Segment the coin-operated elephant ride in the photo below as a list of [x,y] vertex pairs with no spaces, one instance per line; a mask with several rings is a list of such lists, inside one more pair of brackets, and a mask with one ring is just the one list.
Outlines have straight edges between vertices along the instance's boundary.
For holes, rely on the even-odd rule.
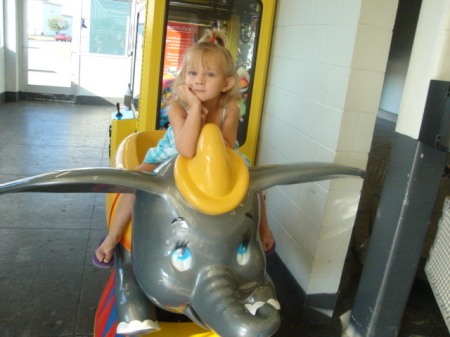
[[[259,192],[277,185],[294,184],[350,176],[364,177],[364,171],[340,165],[320,163],[308,163],[266,166],[248,168],[239,154],[225,146],[220,130],[213,124],[206,124],[201,133],[196,156],[190,159],[179,156],[162,163],[152,174],[117,168],[89,168],[54,172],[0,185],[0,193],[25,192],[69,192],[136,193],[132,225],[115,251],[115,269],[103,293],[97,310],[94,336],[116,336],[116,331],[122,335],[146,334],[153,332],[151,336],[183,336],[264,337],[274,335],[280,325],[279,306],[273,284],[265,270],[265,257],[258,232],[259,220]],[[146,134],[138,133],[127,138],[118,149],[119,157],[128,159],[115,161],[119,166],[138,165],[140,158],[131,164],[128,158],[144,156],[146,149],[140,150],[139,139],[148,140]],[[195,323],[167,323],[158,321],[156,308],[186,316]],[[109,203],[112,217],[117,199],[113,197]]]

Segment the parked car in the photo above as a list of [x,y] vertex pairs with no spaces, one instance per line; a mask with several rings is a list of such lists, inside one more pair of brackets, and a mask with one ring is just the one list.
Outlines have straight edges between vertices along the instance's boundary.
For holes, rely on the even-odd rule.
[[56,34],[55,36],[55,40],[58,41],[66,42],[66,41],[70,42],[72,41],[72,37],[70,36],[65,35],[67,34]]

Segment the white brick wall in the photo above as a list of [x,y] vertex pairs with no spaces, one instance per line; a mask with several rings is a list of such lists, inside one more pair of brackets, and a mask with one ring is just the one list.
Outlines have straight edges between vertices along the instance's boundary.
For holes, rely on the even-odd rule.
[[[397,0],[278,0],[264,109],[258,158],[258,165],[292,162],[325,161],[365,168],[381,92],[397,5]],[[267,194],[268,218],[277,242],[278,252],[307,294],[337,292],[358,203],[362,179],[341,179],[330,181],[272,188]]]
[[396,131],[415,139],[419,136],[421,124],[429,86],[429,81],[433,79],[446,81],[450,81],[450,70],[447,68],[450,64],[450,48],[448,44],[450,41],[450,0],[423,0],[421,6],[421,10],[416,33],[408,71],[405,82],[402,99],[399,110],[399,117],[396,127]]

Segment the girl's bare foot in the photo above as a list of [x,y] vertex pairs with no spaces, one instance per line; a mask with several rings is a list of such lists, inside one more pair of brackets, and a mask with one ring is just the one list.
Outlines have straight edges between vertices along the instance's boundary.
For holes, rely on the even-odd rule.
[[111,234],[107,234],[109,235],[101,242],[100,246],[96,249],[95,253],[96,257],[100,262],[105,263],[109,263],[112,259],[114,254],[114,250],[117,244],[117,243]]
[[275,241],[271,231],[269,230],[264,230],[264,228],[262,225],[260,228],[260,233],[261,241],[264,251],[265,252],[266,252],[272,249],[275,243]]
[[262,245],[265,253],[268,255],[272,254],[275,249],[275,241],[269,226],[266,211],[265,197],[264,197],[263,193],[260,193],[259,196],[261,212],[260,213],[261,215],[259,227],[259,232],[261,240]]

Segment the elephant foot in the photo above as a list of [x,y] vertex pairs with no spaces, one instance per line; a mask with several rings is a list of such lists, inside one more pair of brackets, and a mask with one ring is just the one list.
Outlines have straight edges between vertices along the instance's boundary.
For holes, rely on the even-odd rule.
[[148,319],[143,322],[136,320],[134,320],[128,323],[126,322],[120,322],[117,327],[116,333],[122,335],[139,335],[158,331],[160,330],[160,326],[158,321],[153,321]]

